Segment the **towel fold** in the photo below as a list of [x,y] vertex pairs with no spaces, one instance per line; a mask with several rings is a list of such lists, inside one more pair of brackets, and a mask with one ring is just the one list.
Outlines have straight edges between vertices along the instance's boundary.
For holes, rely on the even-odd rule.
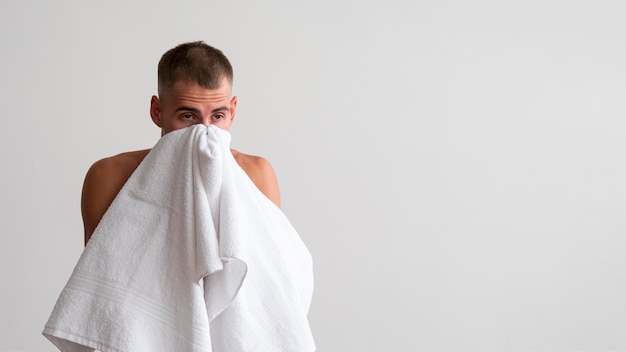
[[230,133],[213,126],[197,125],[162,136],[121,190],[101,220],[61,294],[42,333],[62,351],[206,351],[227,352],[260,351],[314,351],[315,347],[307,318],[313,290],[312,262],[308,250],[282,211],[260,192],[236,162],[230,151]]

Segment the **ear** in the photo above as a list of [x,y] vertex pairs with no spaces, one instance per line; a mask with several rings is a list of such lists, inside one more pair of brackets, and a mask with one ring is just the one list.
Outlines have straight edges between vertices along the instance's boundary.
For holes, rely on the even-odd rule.
[[231,98],[230,105],[230,114],[231,116],[230,120],[231,124],[234,119],[236,110],[237,101],[237,97],[235,96]]
[[161,103],[159,99],[155,96],[153,95],[151,99],[150,106],[150,115],[153,121],[158,127],[162,128],[161,109]]

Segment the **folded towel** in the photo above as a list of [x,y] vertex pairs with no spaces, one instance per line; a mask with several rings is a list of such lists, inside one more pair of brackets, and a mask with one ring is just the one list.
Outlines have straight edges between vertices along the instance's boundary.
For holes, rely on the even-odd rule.
[[160,139],[126,183],[101,220],[61,294],[42,333],[62,351],[217,351],[239,352],[244,351],[314,351],[315,347],[307,318],[313,290],[312,263],[308,250],[282,211],[260,192],[236,162],[230,151],[230,133],[213,126],[197,125],[169,133]]

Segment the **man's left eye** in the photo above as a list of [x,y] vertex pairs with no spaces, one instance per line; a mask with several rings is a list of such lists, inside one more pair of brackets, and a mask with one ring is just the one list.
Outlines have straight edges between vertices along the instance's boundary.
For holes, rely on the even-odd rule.
[[225,115],[219,114],[217,115],[215,115],[214,118],[215,120],[219,120],[225,117],[223,116]]

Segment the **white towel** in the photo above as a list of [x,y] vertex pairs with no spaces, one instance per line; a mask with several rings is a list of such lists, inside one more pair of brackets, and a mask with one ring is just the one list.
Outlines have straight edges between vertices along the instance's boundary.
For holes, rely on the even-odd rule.
[[42,333],[62,351],[213,351],[217,352],[262,351],[315,351],[315,346],[307,318],[313,290],[312,262],[308,250],[282,211],[260,192],[236,162],[230,151],[230,134],[216,127],[198,125],[169,133],[160,139],[126,183],[101,220],[61,294]]

